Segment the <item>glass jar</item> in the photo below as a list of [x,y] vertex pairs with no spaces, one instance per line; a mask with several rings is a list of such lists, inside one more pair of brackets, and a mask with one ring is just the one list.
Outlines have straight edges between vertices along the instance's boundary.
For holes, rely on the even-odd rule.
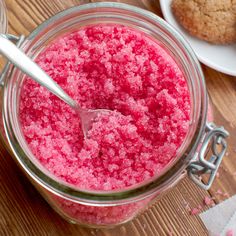
[[[131,219],[147,206],[150,202],[171,187],[187,172],[193,181],[205,189],[210,187],[226,149],[226,143],[225,139],[228,134],[223,127],[217,127],[212,123],[207,123],[208,99],[203,74],[198,61],[191,48],[181,35],[163,20],[152,13],[129,5],[118,3],[92,3],[68,9],[52,17],[34,30],[27,38],[5,35],[10,39],[17,42],[18,47],[30,57],[35,58],[51,41],[67,32],[71,32],[80,27],[96,23],[115,23],[129,26],[143,32],[158,41],[175,60],[185,75],[190,93],[191,101],[191,116],[190,125],[187,135],[176,156],[166,167],[164,171],[150,180],[125,189],[105,192],[99,191],[88,191],[82,190],[60,180],[45,170],[30,151],[22,133],[18,116],[19,96],[24,79],[24,75],[20,71],[9,64],[5,68],[1,76],[1,88],[2,114],[1,126],[2,136],[12,151],[14,157],[31,181],[54,209],[68,221],[94,227],[112,226],[123,223]],[[205,158],[205,153],[209,143],[212,143],[212,154],[209,158]],[[207,181],[203,183],[198,176],[204,173],[208,175]],[[217,145],[221,147],[219,152]]]

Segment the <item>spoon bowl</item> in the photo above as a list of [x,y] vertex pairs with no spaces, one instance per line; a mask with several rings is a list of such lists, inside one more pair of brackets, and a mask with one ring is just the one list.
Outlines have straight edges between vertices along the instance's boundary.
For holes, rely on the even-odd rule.
[[83,109],[79,111],[80,107],[76,108],[73,108],[76,110],[80,117],[81,121],[81,125],[83,133],[85,138],[87,138],[88,131],[91,129],[93,124],[101,114],[107,114],[112,111],[105,109]]

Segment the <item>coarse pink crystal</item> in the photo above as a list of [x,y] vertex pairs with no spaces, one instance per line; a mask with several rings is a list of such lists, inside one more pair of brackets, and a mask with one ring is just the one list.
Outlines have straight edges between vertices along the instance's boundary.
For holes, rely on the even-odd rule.
[[114,115],[94,124],[88,139],[84,140],[80,125],[80,119],[71,108],[48,91],[29,79],[25,83],[21,94],[20,113],[20,119],[25,137],[33,153],[47,169],[60,178],[81,188],[89,189],[108,190],[123,188],[140,182],[150,178],[162,170],[175,155],[177,150],[182,143],[188,129],[190,104],[188,88],[184,77],[177,65],[164,49],[144,35],[138,32],[123,26],[103,25],[97,25],[84,28],[57,39],[38,56],[36,61],[57,83],[84,107],[91,108],[104,108],[114,110]]

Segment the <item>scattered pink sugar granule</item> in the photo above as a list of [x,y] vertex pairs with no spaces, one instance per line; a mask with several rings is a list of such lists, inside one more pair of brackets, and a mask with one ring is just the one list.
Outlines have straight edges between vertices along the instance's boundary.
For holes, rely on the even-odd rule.
[[193,208],[193,210],[192,208],[190,214],[193,215],[198,215],[200,213],[201,209],[197,208]]
[[203,202],[206,206],[211,206],[215,205],[215,204],[212,198],[208,196],[205,196]]
[[234,236],[234,231],[231,229],[230,229],[226,232],[226,236]]
[[221,189],[217,189],[217,191],[215,193],[218,195],[223,195],[223,193]]
[[201,211],[203,208],[201,205],[198,205],[198,206],[191,209],[190,210],[190,214],[193,215],[198,215]]
[[30,79],[25,80],[22,88],[20,106],[20,119],[25,138],[31,150],[45,168],[61,179],[82,189],[105,190],[123,189],[149,179],[160,172],[175,156],[186,135],[189,127],[190,113],[190,97],[186,81],[180,69],[170,55],[157,43],[144,34],[122,25],[110,25],[100,24],[83,28],[58,38],[40,53],[36,61],[65,91],[83,107],[96,109],[103,108],[113,110],[109,115],[101,116],[93,125],[88,134],[88,138],[84,140],[79,117],[70,107],[51,93]]

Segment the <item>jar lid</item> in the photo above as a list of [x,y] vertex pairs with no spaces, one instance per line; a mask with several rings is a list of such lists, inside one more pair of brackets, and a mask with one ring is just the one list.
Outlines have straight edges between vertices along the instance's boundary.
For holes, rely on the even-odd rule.
[[0,33],[6,33],[7,31],[7,19],[6,8],[4,0],[0,0]]

